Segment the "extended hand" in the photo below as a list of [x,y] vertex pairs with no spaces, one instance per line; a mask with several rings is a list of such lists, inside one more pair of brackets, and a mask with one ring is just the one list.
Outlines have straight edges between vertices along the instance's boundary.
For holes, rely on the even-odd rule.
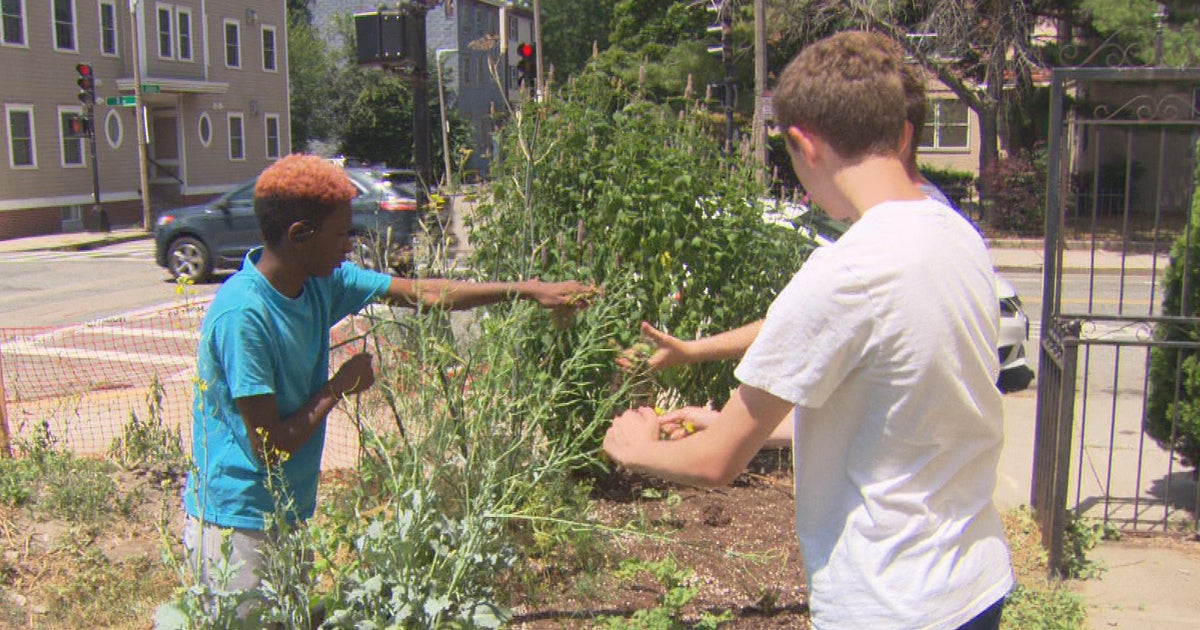
[[335,396],[339,397],[364,391],[373,385],[375,378],[372,364],[373,356],[367,353],[360,353],[354,355],[341,366],[330,381],[331,390]]
[[531,280],[527,292],[528,297],[537,301],[541,306],[549,308],[566,308],[583,309],[588,307],[591,303],[601,292],[597,287],[574,281],[555,282],[551,283]]
[[[653,371],[661,370],[676,365],[691,363],[693,359],[688,351],[688,342],[661,331],[646,322],[641,322],[641,335],[654,344],[654,350],[645,361],[646,366]],[[622,369],[629,370],[633,369],[641,358],[635,346],[622,354],[616,361]]]

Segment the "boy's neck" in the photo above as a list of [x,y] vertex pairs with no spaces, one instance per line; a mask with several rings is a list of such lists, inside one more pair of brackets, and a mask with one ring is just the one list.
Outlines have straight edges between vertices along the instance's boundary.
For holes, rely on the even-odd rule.
[[832,191],[838,198],[839,203],[851,222],[859,220],[870,209],[880,204],[891,201],[913,201],[925,199],[925,195],[918,189],[909,176],[902,160],[892,156],[870,156],[854,164],[842,166],[832,174]]
[[283,296],[294,299],[300,295],[307,278],[302,266],[288,261],[285,255],[268,246],[264,246],[256,266],[259,273]]

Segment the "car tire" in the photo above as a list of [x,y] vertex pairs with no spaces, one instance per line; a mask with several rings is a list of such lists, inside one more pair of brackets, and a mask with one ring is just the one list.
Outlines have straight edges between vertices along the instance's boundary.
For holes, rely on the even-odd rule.
[[1021,391],[1027,389],[1035,377],[1035,373],[1027,366],[1022,365],[1002,371],[1000,374],[997,385],[1001,392],[1006,393]]
[[213,271],[213,261],[207,246],[201,240],[188,236],[183,236],[172,241],[168,247],[166,257],[168,270],[175,279],[183,278],[198,283],[208,280]]

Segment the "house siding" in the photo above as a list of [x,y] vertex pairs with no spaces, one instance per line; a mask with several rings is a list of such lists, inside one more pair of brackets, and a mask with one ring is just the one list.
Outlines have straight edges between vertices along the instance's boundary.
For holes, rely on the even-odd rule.
[[[252,176],[270,163],[265,148],[266,114],[279,116],[280,155],[290,151],[286,45],[286,10],[284,0],[177,0],[169,2],[141,1],[138,23],[142,84],[161,86],[158,94],[149,90],[143,95],[151,136],[146,150],[151,158],[164,166],[149,165],[151,212],[206,198]],[[100,0],[74,0],[77,51],[66,52],[53,49],[51,2],[25,1],[26,46],[0,46],[0,84],[6,85],[0,107],[22,105],[33,108],[37,168],[11,168],[8,119],[0,127],[0,240],[80,228],[77,217],[93,206],[93,174],[89,143],[84,140],[84,166],[62,166],[58,114],[60,108],[78,108],[75,65],[90,62],[97,80],[94,118],[100,199],[112,226],[137,225],[142,221],[138,149],[134,108],[106,105],[105,98],[133,94],[134,55],[128,1],[111,1],[116,13],[117,55],[101,52]],[[191,59],[161,58],[158,51],[158,9],[168,10],[174,21],[181,13],[191,17]],[[245,160],[231,161],[228,156],[227,112],[238,111],[244,113]],[[224,67],[224,20],[239,23],[241,69]],[[276,71],[263,71],[261,30],[264,25],[275,28]],[[110,144],[106,132],[110,110],[120,121],[121,137],[115,147]],[[199,120],[206,111],[211,121],[212,139],[207,147],[199,141]],[[172,22],[173,54],[178,52],[178,20]]]

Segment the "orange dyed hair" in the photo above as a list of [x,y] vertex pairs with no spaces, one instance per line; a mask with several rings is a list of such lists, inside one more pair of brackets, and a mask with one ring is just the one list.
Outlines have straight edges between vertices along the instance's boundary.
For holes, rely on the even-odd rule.
[[261,173],[255,187],[255,213],[265,241],[268,245],[278,245],[292,224],[298,222],[308,223],[317,230],[323,221],[337,209],[346,205],[358,192],[341,167],[315,155],[291,154],[274,163]]

